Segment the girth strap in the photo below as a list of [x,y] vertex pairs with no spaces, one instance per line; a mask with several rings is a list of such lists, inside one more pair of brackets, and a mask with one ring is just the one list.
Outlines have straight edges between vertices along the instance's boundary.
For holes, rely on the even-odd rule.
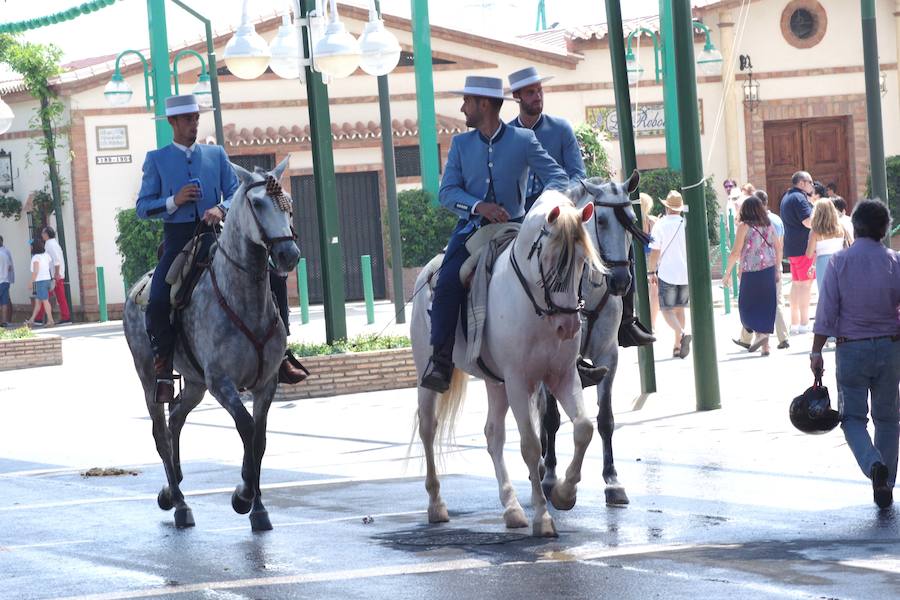
[[581,312],[587,319],[585,334],[582,339],[579,355],[583,356],[587,350],[588,344],[592,335],[593,328],[600,314],[607,304],[611,295],[609,285],[607,284],[603,295],[595,308],[588,310],[583,308]]
[[265,346],[275,333],[280,316],[276,314],[265,335],[261,340],[251,331],[241,319],[228,305],[226,300],[221,292],[216,279],[214,267],[211,265],[209,269],[212,285],[218,303],[232,322],[247,338],[255,348],[257,355],[257,374],[252,384],[245,389],[252,389],[258,382],[262,375],[263,365],[263,351]]

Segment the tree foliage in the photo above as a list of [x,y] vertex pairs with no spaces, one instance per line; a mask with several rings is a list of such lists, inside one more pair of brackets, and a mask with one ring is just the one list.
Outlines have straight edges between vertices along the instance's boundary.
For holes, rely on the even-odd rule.
[[[886,172],[888,199],[889,207],[894,226],[900,225],[900,155],[895,155],[886,158]],[[873,197],[871,177],[871,172],[867,179],[866,197],[871,198]]]
[[[650,195],[654,200],[654,209],[650,212],[657,215],[663,214],[665,210],[660,201],[666,198],[670,190],[680,191],[682,184],[682,178],[679,172],[668,169],[649,169],[641,172],[639,191]],[[719,237],[719,207],[713,183],[712,176],[705,181],[703,188],[705,194],[709,243],[713,245],[718,243]]]
[[575,135],[581,150],[586,170],[587,177],[600,177],[607,181],[611,178],[611,172],[609,158],[608,154],[601,142],[601,138],[602,134],[586,123],[581,123],[575,130]]
[[145,273],[156,266],[158,262],[157,255],[157,249],[162,239],[163,224],[161,220],[142,220],[138,218],[135,209],[126,209],[119,211],[116,215],[116,223],[118,234],[115,240],[118,252],[123,259],[121,271],[126,287],[130,287]]
[[399,212],[403,259],[403,267],[416,267],[426,265],[446,244],[458,219],[454,214],[440,206],[433,206],[429,201],[428,193],[421,189],[414,189],[398,193]]

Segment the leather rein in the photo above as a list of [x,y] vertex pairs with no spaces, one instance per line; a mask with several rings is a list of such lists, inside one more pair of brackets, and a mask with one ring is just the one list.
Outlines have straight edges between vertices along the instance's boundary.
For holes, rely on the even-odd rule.
[[579,292],[578,304],[573,307],[562,307],[554,303],[551,297],[549,284],[545,275],[541,258],[543,246],[542,239],[550,234],[546,227],[542,226],[539,235],[532,245],[527,257],[529,261],[536,254],[538,261],[538,265],[546,308],[540,306],[531,291],[530,286],[523,274],[516,258],[515,247],[515,241],[510,247],[510,258],[513,269],[526,295],[531,302],[538,317],[551,316],[559,314],[575,314],[582,310],[584,304]]

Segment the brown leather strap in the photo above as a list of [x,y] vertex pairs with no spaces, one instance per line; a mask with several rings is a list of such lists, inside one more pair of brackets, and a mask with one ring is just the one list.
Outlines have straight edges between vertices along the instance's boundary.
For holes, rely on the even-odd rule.
[[258,382],[261,377],[263,368],[263,351],[265,346],[274,334],[280,317],[276,314],[265,335],[261,340],[251,331],[241,319],[228,305],[226,300],[221,292],[216,279],[214,267],[210,266],[209,271],[213,288],[217,301],[232,322],[247,338],[255,348],[257,355],[257,374],[252,384],[245,389],[252,389]]

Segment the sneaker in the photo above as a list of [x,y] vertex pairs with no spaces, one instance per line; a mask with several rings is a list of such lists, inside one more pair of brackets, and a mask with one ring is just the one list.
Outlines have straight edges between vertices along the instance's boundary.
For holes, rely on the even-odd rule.
[[874,501],[879,508],[888,508],[893,502],[892,489],[888,484],[888,478],[889,474],[887,466],[880,462],[875,462],[872,466],[870,472],[873,490],[873,497]]
[[72,324],[72,323],[71,319],[66,319],[57,321],[56,320],[56,324],[59,325],[63,325]]
[[794,336],[800,334],[800,326],[794,326],[792,325],[789,330],[789,334],[790,336]]
[[777,345],[777,349],[788,349],[790,346],[789,341],[786,339],[782,341]]
[[809,325],[800,325],[798,328],[798,333],[802,334],[806,334],[812,332],[812,327]]

